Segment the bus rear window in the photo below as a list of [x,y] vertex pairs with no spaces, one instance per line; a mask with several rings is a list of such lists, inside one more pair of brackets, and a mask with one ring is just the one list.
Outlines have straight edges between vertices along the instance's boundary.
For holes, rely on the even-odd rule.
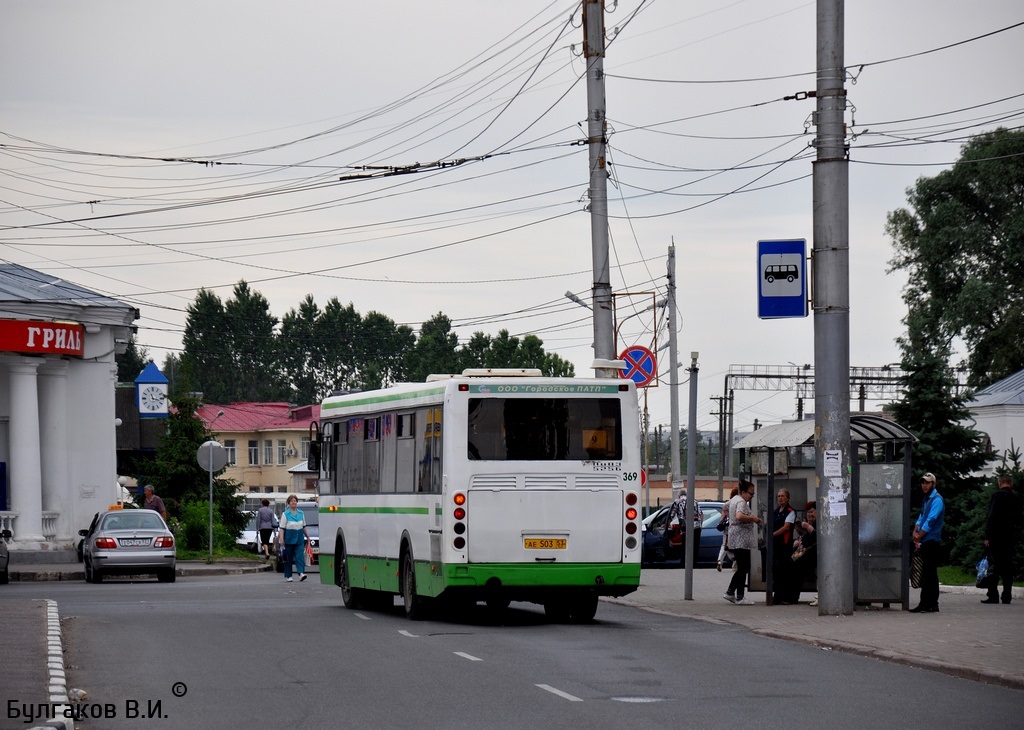
[[520,398],[469,398],[468,439],[468,458],[472,460],[495,461],[551,461],[622,460],[620,400],[613,398]]

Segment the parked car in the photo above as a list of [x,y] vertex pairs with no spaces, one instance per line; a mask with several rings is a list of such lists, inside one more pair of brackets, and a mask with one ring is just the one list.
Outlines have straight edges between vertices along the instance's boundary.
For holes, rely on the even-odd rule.
[[[642,565],[663,565],[684,566],[685,524],[682,531],[668,530],[669,506],[665,506],[653,512],[642,521]],[[724,534],[716,529],[721,519],[722,502],[700,502],[700,507],[704,515],[697,553],[696,567],[712,567],[716,565]]]
[[160,582],[175,582],[176,552],[174,537],[161,516],[156,511],[141,509],[113,510],[95,515],[89,529],[81,530],[79,534],[83,537],[82,550],[87,582],[100,583],[107,574],[129,575],[155,574]]
[[[311,560],[306,560],[307,564],[314,565],[318,565],[320,548],[319,543],[319,519],[318,504],[315,502],[300,502],[297,506],[303,513],[310,540],[313,555]],[[276,556],[275,565],[276,572],[283,573],[284,568],[283,551],[279,549]]]
[[11,539],[13,533],[9,530],[5,529],[0,534],[0,561],[0,585],[5,585],[9,583],[9,551],[7,545],[7,540]]
[[258,518],[254,513],[250,518],[245,527],[236,541],[238,547],[254,553],[258,553],[260,549],[259,540],[259,532],[257,528],[258,522]]

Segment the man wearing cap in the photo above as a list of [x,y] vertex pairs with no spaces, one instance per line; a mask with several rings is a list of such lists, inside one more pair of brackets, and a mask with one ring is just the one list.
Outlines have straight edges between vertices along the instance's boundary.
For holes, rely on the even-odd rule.
[[910,611],[914,613],[929,613],[938,612],[939,584],[937,569],[938,565],[941,534],[944,520],[944,501],[936,490],[936,479],[933,473],[929,472],[922,475],[921,486],[925,498],[913,531],[913,540],[922,559],[921,591],[919,605]]

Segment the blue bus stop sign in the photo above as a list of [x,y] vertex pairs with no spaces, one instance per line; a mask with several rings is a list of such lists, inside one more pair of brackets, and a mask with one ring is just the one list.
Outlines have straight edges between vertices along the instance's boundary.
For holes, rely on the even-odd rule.
[[778,240],[758,241],[757,270],[758,294],[758,315],[761,319],[804,317],[808,315],[806,250],[806,239]]
[[626,368],[619,373],[622,378],[632,380],[638,388],[648,386],[657,374],[656,356],[648,348],[638,345],[634,345],[624,350],[619,359],[625,362]]

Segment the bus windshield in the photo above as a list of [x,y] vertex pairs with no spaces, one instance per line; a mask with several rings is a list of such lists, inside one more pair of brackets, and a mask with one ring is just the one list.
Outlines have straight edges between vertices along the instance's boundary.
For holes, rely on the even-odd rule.
[[493,461],[541,461],[622,460],[620,400],[612,398],[511,398],[490,397],[469,399],[468,433],[468,458],[472,460]]

